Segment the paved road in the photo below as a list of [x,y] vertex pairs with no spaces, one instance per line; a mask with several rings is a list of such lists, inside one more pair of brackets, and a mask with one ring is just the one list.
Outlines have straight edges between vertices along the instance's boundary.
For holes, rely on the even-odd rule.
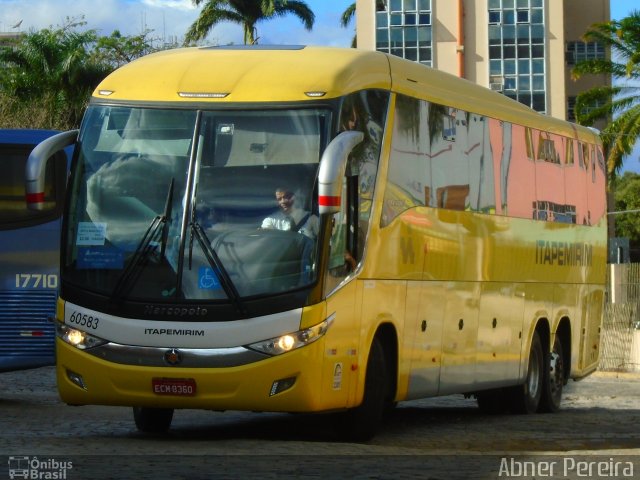
[[326,416],[234,412],[176,411],[171,432],[165,436],[149,437],[136,432],[130,408],[92,406],[68,407],[57,399],[53,367],[0,374],[0,480],[16,472],[20,459],[27,458],[42,478],[86,479],[93,478],[169,478],[173,479],[258,478],[448,479],[453,478],[640,478],[640,375],[599,373],[579,382],[571,382],[566,388],[561,413],[542,415],[486,415],[479,412],[473,400],[455,396],[401,403],[376,437],[370,443],[354,444],[335,441]]

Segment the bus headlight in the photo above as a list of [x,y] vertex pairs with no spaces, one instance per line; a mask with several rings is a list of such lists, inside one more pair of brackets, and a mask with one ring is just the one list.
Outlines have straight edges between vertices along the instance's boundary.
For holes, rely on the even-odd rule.
[[89,334],[83,331],[72,328],[58,322],[56,332],[58,337],[65,342],[79,349],[83,350],[98,346],[107,343],[107,341]]
[[316,341],[326,334],[333,320],[333,315],[321,323],[309,328],[258,342],[246,346],[249,348],[267,354],[275,356],[306,346]]

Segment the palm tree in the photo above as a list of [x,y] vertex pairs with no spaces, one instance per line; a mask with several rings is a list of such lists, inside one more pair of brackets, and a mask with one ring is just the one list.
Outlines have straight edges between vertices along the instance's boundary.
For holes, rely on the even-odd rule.
[[[352,20],[355,16],[356,10],[356,3],[354,2],[348,6],[342,14],[341,17],[340,23],[343,28],[347,28]],[[355,48],[357,45],[357,35],[354,35],[352,42],[352,48]]]
[[640,86],[637,82],[640,78],[640,11],[635,10],[628,16],[619,21],[614,20],[593,25],[584,36],[584,40],[598,42],[611,48],[612,58],[587,60],[577,63],[572,72],[573,77],[577,79],[586,74],[607,74],[612,76],[613,82],[611,86],[596,87],[577,96],[575,109],[578,122],[585,125],[592,125],[598,119],[611,120],[601,132],[607,157],[608,172],[615,174],[621,169],[624,156],[630,154],[640,135]]
[[[348,6],[342,14],[340,20],[340,24],[343,28],[347,28],[355,16],[356,12],[356,2],[353,2]],[[376,0],[376,10],[378,11],[385,10],[386,8],[384,0]],[[354,35],[352,42],[352,48],[357,47],[357,35]]]
[[255,44],[258,40],[257,35],[256,24],[261,21],[269,20],[289,14],[293,14],[300,19],[307,30],[311,30],[316,17],[305,1],[287,0],[191,0],[196,7],[204,2],[204,6],[198,18],[189,28],[185,36],[184,44],[189,44],[205,38],[210,31],[216,24],[226,21],[243,25],[245,44]]

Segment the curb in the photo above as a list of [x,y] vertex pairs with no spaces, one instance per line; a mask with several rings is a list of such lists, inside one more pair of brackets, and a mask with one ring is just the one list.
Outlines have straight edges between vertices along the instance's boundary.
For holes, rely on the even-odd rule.
[[631,381],[636,380],[640,380],[640,371],[596,371],[590,376],[597,378],[615,378],[627,380]]

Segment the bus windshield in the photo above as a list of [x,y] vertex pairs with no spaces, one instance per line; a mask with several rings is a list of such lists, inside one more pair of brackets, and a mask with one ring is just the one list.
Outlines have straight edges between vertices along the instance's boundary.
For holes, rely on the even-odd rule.
[[319,224],[314,192],[320,156],[328,137],[331,111],[313,108],[245,111],[206,111],[93,105],[88,110],[79,139],[80,152],[72,174],[74,186],[68,212],[63,271],[67,281],[115,299],[168,300],[215,300],[237,302],[243,297],[280,293],[310,285],[316,278],[317,239]]

